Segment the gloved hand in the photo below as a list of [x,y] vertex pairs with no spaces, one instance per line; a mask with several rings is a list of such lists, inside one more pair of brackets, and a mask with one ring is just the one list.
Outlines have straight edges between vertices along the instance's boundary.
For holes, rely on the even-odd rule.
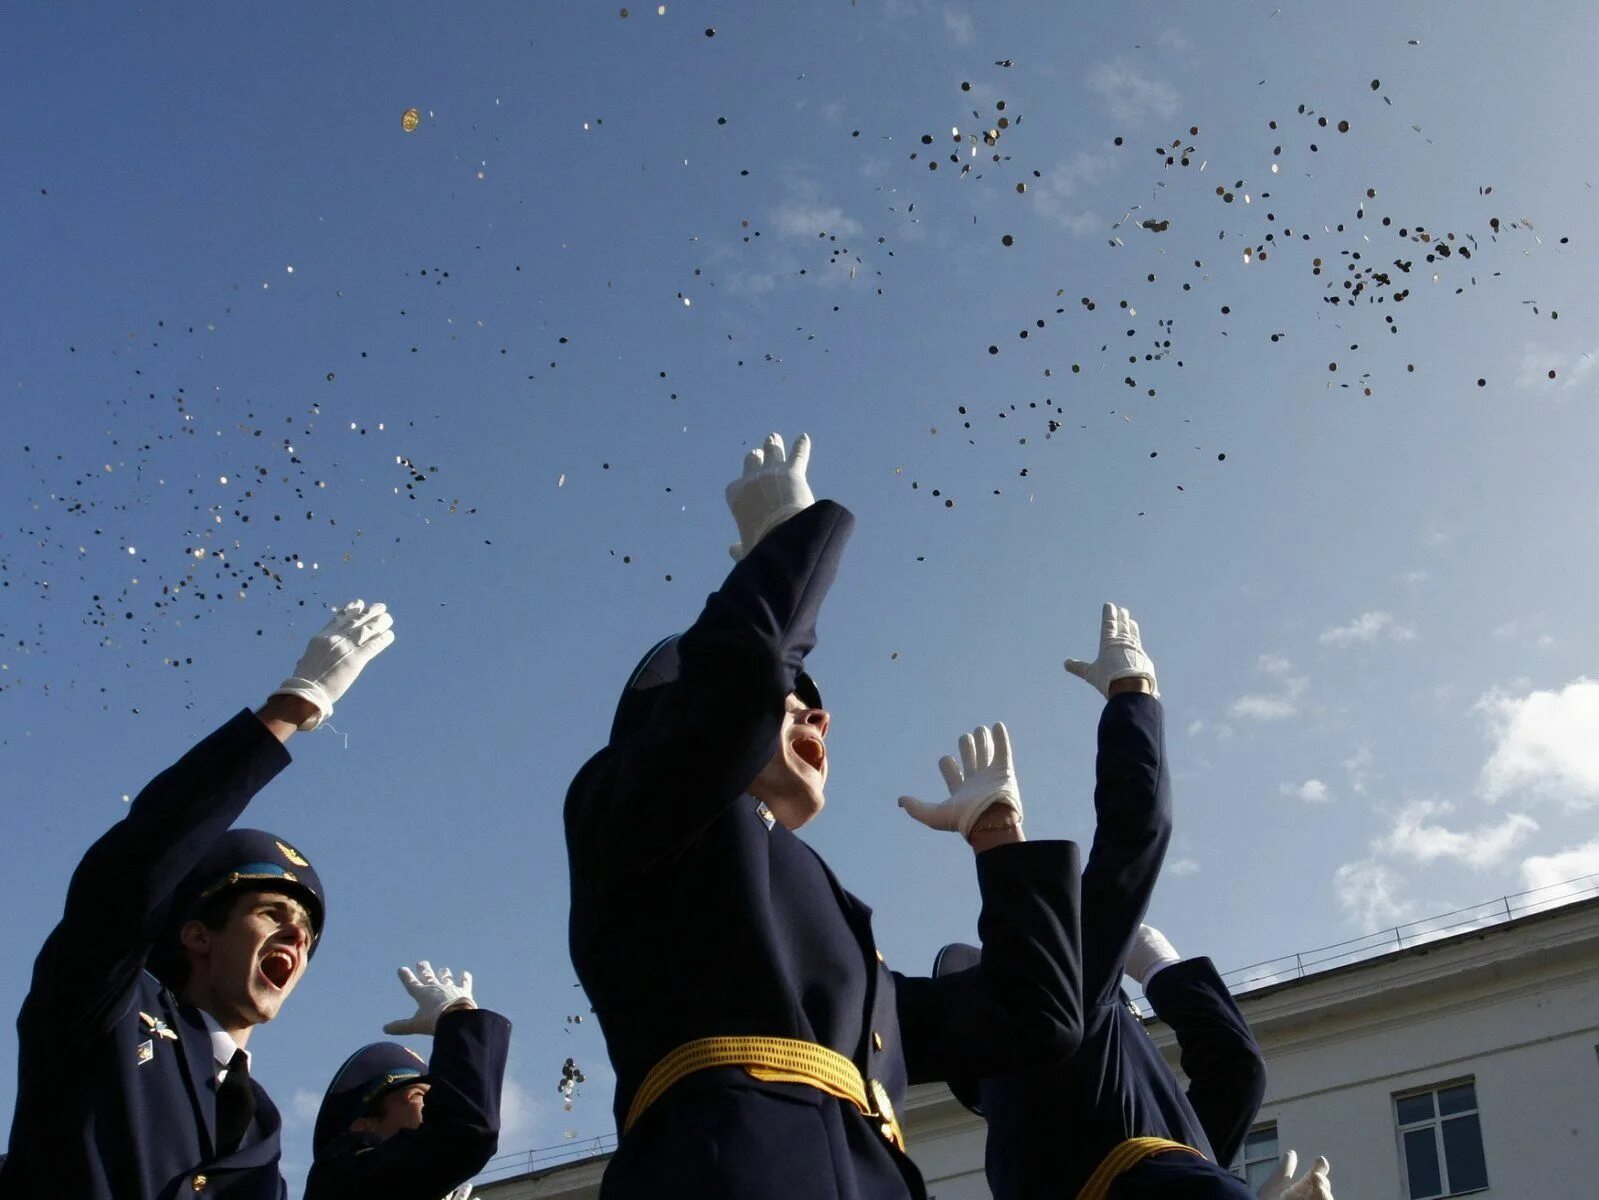
[[326,626],[312,638],[291,676],[271,694],[299,696],[315,705],[320,712],[298,726],[303,731],[314,729],[333,712],[334,705],[370,661],[394,642],[393,619],[381,602],[368,607],[363,600],[356,600],[340,608]]
[[440,1016],[454,1006],[474,1008],[472,973],[464,971],[458,984],[447,967],[435,974],[428,961],[418,962],[415,972],[405,966],[398,969],[399,980],[417,1005],[417,1012],[410,1018],[388,1022],[382,1027],[386,1034],[433,1034]]
[[950,792],[949,798],[937,804],[929,804],[911,796],[901,796],[898,802],[913,818],[933,829],[958,832],[966,839],[981,815],[993,804],[1002,803],[1013,810],[1019,825],[1023,812],[1008,733],[1002,722],[991,727],[979,726],[971,733],[962,735],[959,742],[961,763],[951,756],[943,756],[938,765]]
[[1159,970],[1180,960],[1180,956],[1172,945],[1160,931],[1149,926],[1141,924],[1133,940],[1125,965],[1126,973],[1139,981],[1140,985],[1147,989],[1150,980]]
[[459,1186],[446,1196],[441,1200],[470,1200],[473,1188],[473,1184],[467,1183]]
[[762,448],[752,450],[746,455],[741,476],[726,487],[726,498],[742,539],[728,548],[735,561],[740,560],[769,532],[783,521],[816,502],[805,475],[811,448],[809,435],[802,433],[796,440],[791,454],[785,455],[783,439],[775,432],[767,437]]
[[1108,698],[1110,684],[1122,679],[1139,677],[1147,680],[1155,697],[1160,697],[1153,663],[1142,647],[1138,626],[1126,609],[1106,602],[1102,611],[1102,623],[1098,656],[1092,663],[1068,658],[1064,665],[1068,672],[1086,681]]
[[1334,1200],[1329,1178],[1330,1164],[1325,1157],[1318,1157],[1313,1167],[1297,1180],[1292,1179],[1297,1163],[1297,1153],[1290,1148],[1280,1159],[1276,1171],[1262,1184],[1258,1194],[1259,1200]]

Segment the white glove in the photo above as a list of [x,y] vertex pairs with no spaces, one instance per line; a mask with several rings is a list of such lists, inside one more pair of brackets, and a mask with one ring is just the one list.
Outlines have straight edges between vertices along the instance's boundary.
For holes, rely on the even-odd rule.
[[1110,684],[1125,678],[1143,678],[1147,680],[1155,697],[1160,697],[1153,663],[1142,647],[1138,626],[1126,609],[1106,602],[1102,611],[1102,623],[1098,656],[1092,663],[1069,658],[1064,665],[1068,672],[1086,681],[1108,698]]
[[773,528],[814,503],[814,496],[805,476],[811,445],[809,435],[802,433],[796,440],[791,454],[786,456],[782,437],[774,432],[767,437],[762,448],[750,451],[745,458],[741,477],[727,486],[726,499],[739,530],[741,540],[728,548],[735,561],[740,560]]
[[333,712],[334,705],[370,661],[394,642],[393,619],[381,602],[368,607],[363,600],[356,600],[337,610],[331,621],[312,638],[291,676],[271,694],[299,696],[317,706],[319,712],[298,727],[303,731],[314,729]]
[[459,1186],[440,1200],[470,1200],[473,1188],[473,1184],[467,1183]]
[[1166,937],[1158,930],[1146,925],[1140,925],[1129,951],[1125,966],[1126,973],[1139,981],[1140,985],[1147,989],[1150,979],[1160,970],[1180,960],[1180,956]]
[[454,981],[448,967],[435,974],[429,962],[419,961],[414,972],[405,966],[398,969],[399,980],[417,1005],[417,1013],[409,1018],[386,1023],[382,1030],[388,1034],[433,1034],[440,1016],[452,1006],[474,1008],[472,974],[464,970],[459,982]]
[[967,838],[979,818],[992,804],[1001,803],[1013,810],[1020,825],[1023,812],[1008,733],[1003,723],[996,722],[993,727],[979,726],[971,733],[962,735],[959,742],[961,763],[951,756],[943,756],[938,765],[950,792],[949,798],[941,803],[929,804],[911,796],[901,796],[898,802],[913,818],[933,829],[958,832]]
[[1258,1194],[1259,1200],[1334,1200],[1329,1180],[1330,1164],[1325,1157],[1318,1157],[1313,1167],[1297,1180],[1292,1179],[1297,1163],[1297,1153],[1290,1148],[1281,1158],[1274,1173],[1262,1184]]

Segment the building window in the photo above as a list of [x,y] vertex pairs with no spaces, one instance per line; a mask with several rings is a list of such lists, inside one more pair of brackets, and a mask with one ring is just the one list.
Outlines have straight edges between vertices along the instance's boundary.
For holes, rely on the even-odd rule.
[[1251,1190],[1258,1192],[1260,1185],[1275,1171],[1279,1158],[1277,1126],[1275,1122],[1266,1122],[1251,1129],[1229,1167],[1232,1174],[1245,1181]]
[[1409,1200],[1428,1200],[1486,1189],[1488,1184],[1474,1081],[1466,1080],[1419,1092],[1395,1096],[1395,1109],[1402,1164]]

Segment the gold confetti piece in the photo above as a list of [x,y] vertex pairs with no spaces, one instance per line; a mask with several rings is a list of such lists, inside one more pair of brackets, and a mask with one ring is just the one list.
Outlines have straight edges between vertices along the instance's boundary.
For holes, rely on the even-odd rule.
[[414,133],[420,124],[420,114],[417,108],[413,107],[406,110],[402,115],[402,130],[407,133]]

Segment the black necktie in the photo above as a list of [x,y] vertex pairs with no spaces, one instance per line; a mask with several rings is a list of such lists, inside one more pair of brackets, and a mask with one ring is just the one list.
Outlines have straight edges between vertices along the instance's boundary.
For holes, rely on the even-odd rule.
[[249,1076],[246,1052],[240,1049],[235,1051],[227,1067],[227,1074],[217,1088],[217,1157],[224,1157],[236,1151],[255,1116],[256,1102]]

